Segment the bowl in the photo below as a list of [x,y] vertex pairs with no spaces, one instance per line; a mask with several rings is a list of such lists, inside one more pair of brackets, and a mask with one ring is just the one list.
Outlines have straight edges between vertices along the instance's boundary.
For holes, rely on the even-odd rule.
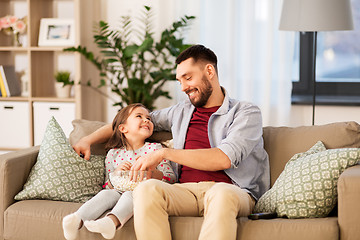
[[146,180],[146,171],[138,171],[137,174],[136,181],[132,180],[130,180],[130,172],[132,171],[115,171],[109,174],[109,179],[111,183],[114,188],[115,189],[122,192],[129,191],[133,191],[138,184],[143,181]]

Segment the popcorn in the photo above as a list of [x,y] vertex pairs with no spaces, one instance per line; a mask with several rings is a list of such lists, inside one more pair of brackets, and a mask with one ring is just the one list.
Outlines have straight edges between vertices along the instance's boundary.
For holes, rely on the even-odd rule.
[[[140,179],[140,172],[139,172],[137,177],[137,181],[131,181],[130,179],[129,172],[131,171],[115,171],[109,174],[110,181],[114,188],[115,189],[122,192],[129,191],[133,191],[137,185],[141,182]],[[146,180],[146,173],[144,173],[144,177],[142,181]]]

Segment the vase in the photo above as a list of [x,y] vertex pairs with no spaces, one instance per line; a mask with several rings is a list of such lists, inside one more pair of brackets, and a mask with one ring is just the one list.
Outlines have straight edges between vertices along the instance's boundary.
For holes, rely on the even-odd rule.
[[69,98],[71,95],[71,87],[73,86],[69,85],[63,86],[63,83],[59,82],[56,82],[55,85],[56,96],[59,98]]
[[12,42],[14,47],[21,47],[22,45],[20,41],[19,36],[20,35],[19,32],[13,32],[12,37]]

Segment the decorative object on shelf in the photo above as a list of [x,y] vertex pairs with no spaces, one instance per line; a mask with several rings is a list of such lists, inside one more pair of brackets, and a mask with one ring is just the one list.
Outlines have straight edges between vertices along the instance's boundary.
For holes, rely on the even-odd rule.
[[71,73],[68,71],[57,71],[54,76],[56,81],[55,86],[57,97],[62,98],[66,98],[70,97],[71,93],[71,89],[74,84],[74,82],[75,81],[71,80],[70,75]]
[[19,38],[19,35],[25,33],[26,29],[26,16],[22,18],[18,18],[15,16],[7,15],[7,16],[0,18],[0,30],[4,32],[6,34],[11,36],[12,38],[12,45],[16,47],[21,47],[22,45]]
[[317,31],[330,31],[349,30],[353,30],[353,24],[351,6],[350,0],[289,0],[283,2],[283,6],[282,11],[279,29],[289,31],[299,31],[303,34],[311,34],[312,46],[308,49],[311,51],[312,61],[312,66],[311,72],[312,74],[313,93],[312,109],[313,107],[312,120],[312,126],[315,122],[316,85],[316,61]]
[[20,72],[21,86],[21,96],[24,97],[28,97],[29,95],[29,73],[28,69],[26,69]]
[[16,75],[15,68],[14,66],[6,66],[0,65],[0,73],[1,77],[0,80],[2,80],[3,88],[1,88],[2,94],[3,97],[20,96],[21,94],[21,84],[18,79]]
[[[150,7],[144,6],[140,21],[136,21],[136,26],[129,16],[122,16],[121,25],[119,29],[111,29],[108,23],[104,21],[98,22],[97,30],[94,35],[94,41],[101,50],[102,57],[95,57],[93,53],[87,50],[85,46],[81,46],[64,49],[64,51],[79,52],[88,60],[95,65],[100,72],[101,79],[98,88],[105,86],[109,86],[112,92],[120,96],[120,100],[112,105],[122,107],[126,104],[140,102],[150,109],[154,109],[154,101],[161,96],[171,99],[170,93],[161,89],[167,81],[175,80],[175,66],[174,59],[182,51],[190,46],[184,43],[181,33],[186,30],[194,16],[184,16],[178,21],[173,22],[172,26],[161,33],[160,39],[155,40],[153,36],[152,25],[152,12]],[[87,84],[91,86],[90,80]]]
[[39,35],[38,46],[75,46],[75,32],[74,19],[48,18],[42,18],[40,22],[40,28]]

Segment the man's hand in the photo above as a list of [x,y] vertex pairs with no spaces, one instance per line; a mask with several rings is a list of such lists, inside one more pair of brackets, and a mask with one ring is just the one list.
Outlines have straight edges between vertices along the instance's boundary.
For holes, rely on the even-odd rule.
[[142,180],[143,176],[142,172],[147,171],[147,179],[151,178],[151,175],[161,161],[162,161],[163,157],[162,158],[163,149],[159,149],[159,150],[153,152],[149,154],[147,154],[137,158],[137,159],[131,168],[130,177],[130,178],[133,182],[134,181],[138,180],[134,177],[138,175],[138,171],[142,171],[140,173],[140,180]]
[[90,158],[91,153],[90,148],[91,144],[86,140],[86,137],[84,137],[80,139],[76,144],[72,146],[75,151],[79,156],[84,158],[85,160],[89,160]]

